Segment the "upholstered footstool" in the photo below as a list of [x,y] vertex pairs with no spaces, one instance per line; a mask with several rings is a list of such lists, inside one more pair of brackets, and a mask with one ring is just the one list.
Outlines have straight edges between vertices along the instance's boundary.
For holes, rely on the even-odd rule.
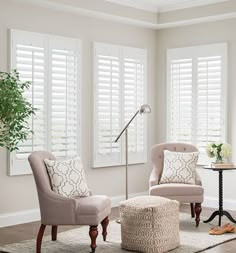
[[134,251],[149,253],[162,253],[180,246],[179,229],[179,204],[177,201],[155,196],[141,196],[126,200],[120,203],[121,229],[121,240],[122,238],[121,247],[124,249]]

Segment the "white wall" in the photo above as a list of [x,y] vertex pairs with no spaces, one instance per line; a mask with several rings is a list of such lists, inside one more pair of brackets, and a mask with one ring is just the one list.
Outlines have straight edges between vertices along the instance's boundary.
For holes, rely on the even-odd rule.
[[[235,83],[236,77],[236,72],[234,68],[236,64],[236,37],[235,33],[236,19],[212,23],[208,23],[156,31],[108,21],[95,19],[57,10],[52,10],[11,0],[0,0],[0,70],[7,70],[9,42],[7,32],[9,28],[80,38],[83,44],[82,111],[82,157],[86,172],[88,184],[94,193],[115,196],[123,194],[125,190],[124,179],[124,168],[118,167],[92,169],[92,139],[93,127],[92,123],[93,91],[92,53],[93,41],[97,41],[144,48],[148,48],[148,101],[154,112],[148,116],[148,152],[153,144],[165,141],[166,125],[166,49],[171,48],[223,42],[228,42],[229,48],[228,121],[228,141],[232,144],[233,152],[233,160],[236,161],[236,116],[234,110],[236,103],[235,97],[236,87]],[[0,218],[5,219],[4,214],[38,208],[38,202],[34,183],[32,175],[11,177],[7,176],[7,154],[4,149],[0,149]],[[151,168],[150,162],[147,164],[130,166],[129,192],[134,193],[148,191],[148,180]],[[200,167],[199,171],[202,178],[208,204],[217,206],[218,188],[218,174],[211,171],[204,171]],[[225,172],[225,195],[227,208],[236,209],[236,186],[234,180],[236,172]]]
[[[93,41],[112,43],[121,45],[134,47],[147,48],[148,52],[148,102],[153,109],[153,113],[148,116],[148,152],[151,146],[155,143],[156,138],[155,121],[156,109],[154,98],[156,91],[156,32],[152,30],[95,19],[65,12],[57,11],[22,3],[22,2],[0,0],[0,70],[7,71],[9,42],[7,34],[9,28],[18,29],[43,33],[80,38],[83,44],[82,97],[82,159],[86,170],[87,180],[90,188],[97,194],[105,194],[111,196],[121,195],[125,193],[125,173],[123,167],[115,167],[95,169],[91,169],[92,159],[92,146],[93,120],[92,116],[93,102]],[[0,214],[3,214],[38,208],[38,201],[35,187],[32,175],[11,177],[7,176],[7,154],[4,149],[0,149]],[[130,176],[129,181],[129,193],[135,193],[148,191],[148,180],[151,168],[150,164],[144,164],[130,166],[129,171]]]
[[[235,82],[236,78],[236,73],[235,69],[236,65],[236,36],[235,31],[236,23],[236,19],[232,19],[232,20],[188,26],[176,28],[161,30],[157,32],[157,93],[156,97],[157,105],[157,142],[161,142],[165,141],[166,131],[166,96],[167,98],[166,89],[166,52],[168,48],[173,48],[216,43],[227,42],[228,46],[228,107],[227,115],[228,119],[228,142],[232,144],[233,155],[232,156],[232,160],[236,163],[236,114],[234,109],[236,105],[236,86]],[[212,206],[217,206],[218,190],[218,176],[217,172],[210,171],[206,171],[199,167],[199,172],[201,176],[205,190],[205,204]],[[225,206],[228,208],[236,210],[236,186],[235,181],[236,175],[236,171],[228,171],[224,173]]]

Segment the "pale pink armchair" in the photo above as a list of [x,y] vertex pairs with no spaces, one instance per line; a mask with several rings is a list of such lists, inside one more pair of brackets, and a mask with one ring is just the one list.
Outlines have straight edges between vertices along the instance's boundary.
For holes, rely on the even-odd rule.
[[36,151],[31,154],[28,159],[32,169],[37,188],[41,217],[41,225],[37,237],[36,252],[40,253],[43,235],[47,224],[48,225],[52,226],[51,234],[53,242],[57,240],[57,225],[90,225],[89,235],[91,239],[91,247],[92,253],[95,253],[96,244],[96,240],[98,233],[97,226],[101,223],[103,230],[102,234],[104,241],[106,240],[107,228],[109,221],[108,216],[111,211],[111,200],[107,196],[99,195],[92,195],[88,197],[80,198],[69,198],[59,195],[52,191],[44,160],[45,158],[55,160],[55,157],[51,153],[42,151]]
[[163,161],[164,155],[163,151],[166,150],[180,152],[194,152],[199,150],[196,147],[190,144],[180,143],[161,143],[163,144],[158,144],[152,147],[151,154],[151,158],[153,166],[152,172],[150,176],[149,185],[149,195],[160,196],[179,201],[181,203],[190,203],[191,209],[191,214],[193,218],[195,217],[196,222],[196,226],[198,226],[200,221],[200,214],[202,209],[201,204],[203,200],[204,189],[203,189],[201,180],[197,172],[196,173],[195,185],[187,184],[173,183],[159,184],[163,169]]

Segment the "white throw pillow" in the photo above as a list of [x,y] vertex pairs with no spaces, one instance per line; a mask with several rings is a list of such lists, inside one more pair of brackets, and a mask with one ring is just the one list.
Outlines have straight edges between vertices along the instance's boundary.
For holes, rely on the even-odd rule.
[[199,152],[173,152],[166,150],[164,150],[164,162],[162,175],[160,180],[160,184],[171,183],[195,184],[196,170],[196,166],[198,158]]
[[72,198],[75,197],[84,197],[89,196],[89,190],[86,182],[84,170],[79,158],[74,158],[76,159],[64,160],[53,160],[45,159],[44,161],[46,165],[49,176],[51,182],[52,190],[58,194],[64,196]]

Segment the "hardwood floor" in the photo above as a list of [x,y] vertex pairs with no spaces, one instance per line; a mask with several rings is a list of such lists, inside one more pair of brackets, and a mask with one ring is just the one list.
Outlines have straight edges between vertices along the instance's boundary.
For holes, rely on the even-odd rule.
[[[1,228],[0,229],[0,245],[2,245],[20,242],[24,240],[33,239],[35,239],[38,232],[38,231],[40,224],[39,222],[33,222],[31,223],[23,224],[9,227]],[[206,253],[235,253],[236,251],[236,240],[234,241],[228,242],[211,249],[204,251]],[[114,220],[115,219],[119,216],[119,212],[118,208],[113,208],[110,216],[110,220]],[[59,226],[58,228],[58,232],[61,232],[76,228],[76,226]],[[207,217],[209,217],[213,210],[209,208],[203,208],[202,214],[200,215]],[[180,208],[181,212],[189,213],[189,215],[191,211],[189,205],[182,205]],[[50,233],[50,227],[46,228],[45,235],[49,235]],[[231,211],[233,212],[229,212],[235,217],[236,217],[236,212]],[[89,232],[89,227],[88,230]]]

